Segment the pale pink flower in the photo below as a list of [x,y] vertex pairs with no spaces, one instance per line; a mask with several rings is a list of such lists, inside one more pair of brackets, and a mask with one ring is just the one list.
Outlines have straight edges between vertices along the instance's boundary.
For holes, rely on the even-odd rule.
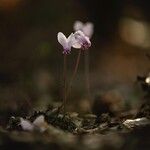
[[79,48],[86,50],[84,49],[88,49],[91,45],[91,43],[88,37],[86,36],[85,35],[82,31],[78,30],[80,31],[76,31],[74,34],[74,37],[76,41],[73,43],[73,47],[79,49],[81,49]]
[[37,130],[41,132],[44,132],[48,127],[47,123],[46,123],[43,115],[38,116],[33,122],[30,122],[30,121],[26,119],[20,118],[20,124],[23,130],[30,131]]
[[66,36],[61,32],[60,31],[57,35],[58,42],[63,46],[63,54],[69,54],[71,52],[71,48],[72,46],[75,42],[74,34],[72,32],[68,38],[66,38]]
[[85,23],[82,23],[81,21],[77,21],[75,22],[73,27],[75,31],[79,31],[78,30],[82,31],[85,35],[85,36],[89,37],[89,40],[92,36],[94,31],[94,27],[93,23],[89,22]]

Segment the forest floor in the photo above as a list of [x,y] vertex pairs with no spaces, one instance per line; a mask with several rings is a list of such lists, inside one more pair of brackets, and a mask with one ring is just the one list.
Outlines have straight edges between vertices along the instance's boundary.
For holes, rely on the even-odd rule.
[[21,116],[17,117],[11,117],[6,127],[0,127],[0,150],[15,149],[19,149],[24,150],[28,149],[37,150],[48,150],[53,149],[64,150],[68,149],[77,150],[97,150],[101,149],[107,150],[111,149],[124,150],[145,150],[150,148],[150,112],[150,106],[148,103],[144,103],[139,110],[133,111],[123,112],[115,116],[113,116],[108,113],[104,113],[99,116],[92,114],[87,114],[81,115],[75,112],[69,113],[63,113],[57,108],[49,108],[46,110],[41,112],[35,111],[31,116],[23,117],[32,123],[38,116],[44,116],[45,121],[41,127],[45,130],[39,130],[37,127],[33,130],[28,131],[24,130],[20,124]]

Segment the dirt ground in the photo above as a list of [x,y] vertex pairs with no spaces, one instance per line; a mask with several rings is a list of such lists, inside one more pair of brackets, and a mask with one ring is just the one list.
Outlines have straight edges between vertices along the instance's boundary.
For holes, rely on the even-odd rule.
[[41,127],[45,130],[39,130],[39,128],[35,128],[33,131],[23,128],[21,125],[21,116],[17,117],[10,117],[8,123],[5,127],[4,125],[0,127],[0,150],[15,149],[20,149],[24,150],[28,149],[43,150],[53,149],[57,149],[64,150],[62,149],[83,150],[97,150],[102,149],[106,150],[113,149],[121,150],[119,149],[130,150],[144,150],[149,149],[150,145],[149,140],[150,142],[150,104],[146,102],[139,108],[141,109],[127,111],[116,115],[109,113],[103,113],[99,116],[94,114],[79,114],[75,112],[70,112],[64,113],[58,108],[53,108],[49,106],[46,111],[35,111],[29,116],[24,116],[24,120],[25,119],[32,122],[39,116],[43,116],[45,119]]

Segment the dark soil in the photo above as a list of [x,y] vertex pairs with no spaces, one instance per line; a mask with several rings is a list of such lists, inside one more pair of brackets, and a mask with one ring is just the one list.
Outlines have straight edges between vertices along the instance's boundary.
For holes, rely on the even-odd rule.
[[[150,145],[149,140],[150,142],[150,121],[149,123],[150,105],[148,104],[143,104],[138,112],[131,113],[132,111],[128,112],[124,112],[117,116],[112,116],[107,113],[104,113],[98,116],[91,114],[80,115],[76,113],[69,113],[63,114],[60,110],[55,108],[51,109],[50,108],[43,112],[39,112],[35,111],[31,116],[25,117],[29,120],[32,121],[40,115],[44,115],[45,119],[48,124],[48,128],[45,132],[41,133],[37,131],[30,132],[28,131],[24,131],[19,124],[20,122],[20,117],[14,117],[10,118],[9,122],[6,128],[2,127],[0,129],[0,150],[13,149],[20,149],[24,150],[29,149],[40,149],[44,150],[53,149],[61,149],[59,150],[68,149],[72,149],[81,150],[79,149],[85,150],[89,149],[90,150],[95,149],[93,150],[104,149],[129,149],[127,150],[133,149],[137,150],[149,149]],[[140,117],[146,119],[146,122],[141,119],[141,122],[129,124],[124,124],[124,122],[127,118],[133,120]]]
[[[15,149],[15,150],[19,149],[24,150],[29,149],[34,150],[42,150],[57,149],[64,150],[68,149],[77,150],[108,150],[112,149],[123,150],[145,150],[150,149],[150,101],[149,103],[150,95],[150,87],[145,84],[145,77],[138,77],[138,81],[139,80],[145,94],[142,105],[136,110],[130,110],[122,112],[118,111],[114,112],[109,106],[111,101],[102,101],[103,97],[97,97],[95,102],[92,107],[93,111],[93,114],[81,114],[74,112],[69,112],[63,113],[60,108],[54,108],[50,106],[44,111],[35,111],[31,114],[27,116],[24,114],[20,116],[10,117],[1,117],[0,124],[0,150]],[[33,122],[37,117],[42,115],[44,116],[47,129],[43,132],[39,132],[38,130],[29,131],[25,131],[20,124],[20,119],[21,117],[31,122]]]

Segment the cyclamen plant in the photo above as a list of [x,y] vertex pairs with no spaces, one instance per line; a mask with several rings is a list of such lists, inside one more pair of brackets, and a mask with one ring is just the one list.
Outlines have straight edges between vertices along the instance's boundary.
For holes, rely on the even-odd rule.
[[[85,23],[82,23],[81,21],[77,21],[75,22],[73,27],[74,31],[82,31],[86,37],[87,39],[91,39],[92,36],[94,31],[94,27],[93,23],[89,22]],[[89,60],[89,50],[87,50],[84,56],[84,68],[85,72],[86,86],[89,99],[90,97],[90,83],[89,79],[90,77],[89,73],[90,75]]]
[[[58,42],[62,45],[63,49],[64,59],[64,68],[63,72],[64,82],[63,99],[63,105],[62,105],[65,112],[65,110],[67,97],[69,93],[70,87],[71,89],[72,82],[77,72],[78,67],[80,59],[81,52],[82,48],[83,50],[88,49],[91,45],[91,43],[89,39],[83,32],[79,30],[79,31],[74,32],[76,33],[71,33],[67,39],[66,36],[61,32],[60,31],[57,35]],[[78,49],[79,49],[78,57],[77,58],[76,63],[72,77],[70,83],[68,87],[68,88],[67,90],[66,77],[67,59],[67,55],[71,53],[71,49],[72,47]]]

